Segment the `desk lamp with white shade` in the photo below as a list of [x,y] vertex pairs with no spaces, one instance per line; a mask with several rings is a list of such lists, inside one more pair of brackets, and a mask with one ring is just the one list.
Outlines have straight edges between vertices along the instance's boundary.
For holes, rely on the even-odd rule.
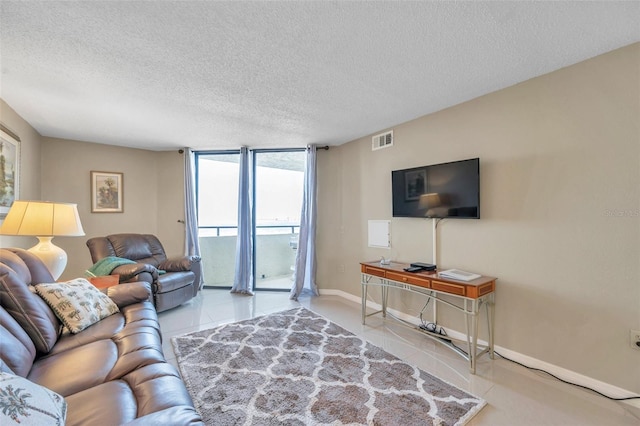
[[35,236],[39,239],[39,243],[28,250],[40,258],[50,271],[54,279],[58,279],[66,267],[67,261],[67,255],[65,251],[51,242],[54,236],[85,236],[79,216],[76,204],[39,201],[31,201],[15,200],[12,205],[0,229],[0,234],[4,235],[25,236]]

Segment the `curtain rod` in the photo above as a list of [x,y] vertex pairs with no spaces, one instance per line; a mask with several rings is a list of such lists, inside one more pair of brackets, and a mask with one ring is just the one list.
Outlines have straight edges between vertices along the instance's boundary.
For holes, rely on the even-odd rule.
[[[326,145],[321,147],[316,147],[317,150],[324,150],[328,151],[330,148],[330,146]],[[183,149],[179,149],[178,152],[179,154],[183,154],[184,152],[184,150]]]

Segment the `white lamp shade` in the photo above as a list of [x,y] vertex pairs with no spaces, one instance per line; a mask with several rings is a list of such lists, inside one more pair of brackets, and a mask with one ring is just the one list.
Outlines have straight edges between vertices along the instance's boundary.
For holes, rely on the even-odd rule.
[[420,196],[419,203],[419,209],[428,209],[438,207],[442,204],[441,196],[437,193],[428,193]]
[[7,235],[40,236],[85,236],[79,216],[76,204],[64,203],[58,203],[39,201],[29,201],[15,200],[0,229],[0,234]]
[[39,244],[28,250],[40,258],[49,270],[53,278],[57,280],[64,270],[67,262],[67,255],[65,251],[51,242],[53,236],[81,236],[85,235],[79,216],[76,204],[38,201],[28,201],[16,200],[12,205],[0,229],[0,234],[22,236],[38,236]]

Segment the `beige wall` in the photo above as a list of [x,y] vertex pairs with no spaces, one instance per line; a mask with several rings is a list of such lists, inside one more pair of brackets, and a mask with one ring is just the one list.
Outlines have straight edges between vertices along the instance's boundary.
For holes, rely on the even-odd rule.
[[[0,122],[21,138],[20,199],[44,200],[77,203],[86,237],[56,237],[54,243],[66,251],[69,258],[67,268],[60,279],[68,279],[82,275],[92,263],[85,241],[91,237],[123,232],[153,233],[160,238],[168,255],[182,254],[184,250],[184,225],[177,221],[184,219],[183,156],[176,151],[158,152],[61,139],[42,137],[4,101],[0,99]],[[124,172],[124,213],[91,213],[90,196],[90,174],[91,170]],[[16,237],[0,236],[0,246],[29,248],[37,243],[36,237]]]
[[157,229],[156,234],[162,243],[168,256],[183,254],[185,243],[185,229],[183,223],[178,222],[178,220],[184,221],[185,216],[184,205],[184,154],[180,154],[177,150],[164,152],[154,152],[157,163]]
[[[65,250],[69,256],[68,265],[61,279],[67,279],[83,275],[85,269],[91,266],[91,258],[84,242],[90,237],[122,232],[154,233],[159,237],[169,255],[182,254],[184,249],[184,226],[176,221],[184,218],[183,183],[183,156],[176,151],[168,152],[157,152],[60,139],[42,137],[5,102],[0,99],[0,122],[21,138],[20,199],[44,200],[77,203],[86,237],[56,237],[54,242]],[[124,172],[124,213],[105,214],[91,213],[90,200],[90,170]],[[0,246],[30,248],[38,241],[33,237],[14,237],[0,236]]]
[[[183,155],[176,151],[166,152],[157,152],[61,139],[42,137],[4,101],[0,99],[0,122],[21,138],[20,199],[44,200],[77,203],[86,237],[56,237],[54,242],[66,251],[69,257],[68,265],[61,279],[67,279],[82,275],[85,269],[92,265],[85,243],[88,238],[112,233],[127,232],[153,233],[159,237],[169,255],[182,254],[184,249],[184,226],[178,220],[184,220]],[[90,200],[90,174],[92,170],[124,172],[124,213],[105,214],[91,213]],[[38,242],[34,237],[14,237],[0,236],[0,246],[29,248]]]
[[[36,200],[40,199],[41,189],[41,136],[7,104],[0,98],[0,122],[20,138],[21,158],[21,163],[19,187],[19,198],[27,200],[31,199]],[[0,246],[5,247],[16,247],[27,248],[31,247],[37,243],[37,239],[30,237],[18,237],[0,236]]]
[[[481,158],[481,220],[445,220],[438,225],[440,267],[458,268],[498,277],[496,323],[496,344],[509,349],[635,392],[640,392],[640,352],[629,347],[628,330],[640,328],[640,43],[627,47],[416,120],[394,127],[394,147],[372,152],[369,136],[319,154],[319,206],[318,279],[321,289],[339,289],[359,296],[359,260],[375,260],[384,256],[403,261],[431,261],[431,221],[391,217],[391,170],[477,157]],[[366,224],[368,219],[392,219],[392,250],[367,248]],[[394,297],[393,307],[414,315],[421,306],[405,295]],[[442,309],[444,324],[462,332],[464,326],[452,312]]]
[[[65,279],[82,276],[85,270],[93,264],[85,243],[90,237],[119,233],[151,233],[159,237],[169,255],[183,253],[184,242],[183,227],[177,220],[183,218],[182,157],[177,152],[167,153],[52,138],[43,138],[42,147],[43,166],[42,171],[42,197],[47,200],[77,203],[86,237],[56,237],[55,242],[66,251],[69,257],[68,265],[61,279]],[[91,213],[90,194],[90,173],[96,171],[122,172],[124,185],[124,213]]]

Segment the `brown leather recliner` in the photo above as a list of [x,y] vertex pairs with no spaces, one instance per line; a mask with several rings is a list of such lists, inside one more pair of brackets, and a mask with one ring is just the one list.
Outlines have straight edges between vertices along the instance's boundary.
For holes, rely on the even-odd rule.
[[156,311],[161,312],[176,307],[196,296],[199,290],[200,276],[200,258],[196,256],[184,256],[168,258],[160,241],[154,235],[125,233],[91,238],[86,243],[89,249],[94,264],[106,257],[112,257],[128,259],[137,263],[116,266],[109,274],[120,274],[120,282],[145,281],[151,283]]

